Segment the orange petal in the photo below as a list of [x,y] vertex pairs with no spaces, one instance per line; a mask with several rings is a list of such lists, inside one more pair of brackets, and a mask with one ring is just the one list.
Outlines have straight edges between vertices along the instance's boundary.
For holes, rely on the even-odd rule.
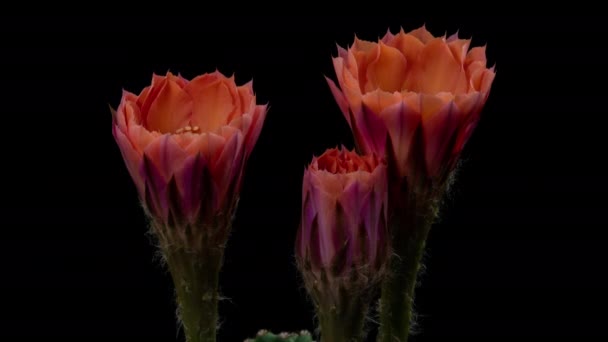
[[253,81],[249,82],[237,88],[240,100],[240,111],[244,113],[250,113],[254,110],[256,100],[253,89]]
[[413,30],[409,32],[408,33],[408,34],[413,36],[419,40],[421,42],[425,44],[431,41],[435,38],[432,33],[431,33],[427,30],[425,24],[421,27]]
[[420,56],[420,62],[415,67],[414,72],[408,75],[414,79],[408,79],[408,89],[417,90],[424,93],[431,94],[442,92],[454,92],[454,90],[463,88],[463,83],[466,90],[466,76],[462,67],[455,59],[445,41],[441,38],[436,38],[426,45]]
[[[407,68],[407,62],[403,54],[398,50],[383,43],[379,43],[379,53],[376,59],[372,61],[368,67],[367,72],[368,86],[370,83],[373,89],[380,88],[380,89],[391,92],[396,91],[400,91],[405,79]],[[366,91],[368,90],[366,84]]]
[[471,64],[467,70],[467,75],[469,82],[469,91],[480,91],[483,77],[484,73],[486,69],[484,65],[483,67],[481,62],[476,62]]
[[236,87],[234,83],[224,79],[218,78],[214,79],[211,77],[197,77],[190,82],[184,89],[193,99],[192,115],[191,120],[192,125],[200,126],[201,132],[211,132],[228,123],[231,115],[240,101]]
[[150,108],[152,104],[160,92],[168,81],[166,77],[153,74],[152,81],[151,85],[143,90],[138,99],[137,104],[139,105],[142,115],[142,122],[146,122],[146,118],[148,114]]
[[161,136],[161,133],[155,131],[151,132],[144,127],[138,124],[132,123],[128,128],[128,137],[134,146],[137,150],[143,153],[147,146],[151,144],[155,140]]
[[172,132],[187,124],[192,111],[192,102],[190,96],[182,90],[182,88],[175,82],[167,80],[155,99],[152,103],[145,120],[147,129],[158,131],[163,133]]
[[386,108],[390,107],[396,103],[401,102],[402,97],[400,93],[396,92],[392,93],[380,90],[377,90],[363,95],[362,100],[365,105],[375,113],[381,116],[381,112]]
[[365,52],[369,52],[374,49],[377,44],[376,42],[373,42],[365,40],[359,39],[359,38],[355,36],[355,38],[353,48],[356,51]]
[[460,64],[464,64],[468,49],[470,45],[471,40],[459,39],[455,39],[453,40],[448,42],[448,45],[455,58]]
[[472,92],[472,93],[457,95],[454,100],[455,103],[462,115],[466,117],[470,116],[478,110],[479,103],[481,99],[481,94],[478,92]]
[[467,66],[475,62],[482,62],[483,66],[485,67],[487,63],[486,52],[486,46],[481,46],[483,47],[475,47],[470,50],[467,55],[465,59],[465,65]]
[[420,112],[422,116],[423,120],[429,120],[435,115],[450,102],[452,98],[443,93],[437,95],[421,94],[419,98],[420,102]]
[[495,72],[494,72],[490,70],[485,70],[483,73],[483,77],[480,86],[480,91],[484,93],[489,93],[495,77]]
[[391,43],[390,45],[398,49],[405,57],[410,68],[417,60],[424,47],[424,45],[420,40],[415,37],[411,35],[400,32]]

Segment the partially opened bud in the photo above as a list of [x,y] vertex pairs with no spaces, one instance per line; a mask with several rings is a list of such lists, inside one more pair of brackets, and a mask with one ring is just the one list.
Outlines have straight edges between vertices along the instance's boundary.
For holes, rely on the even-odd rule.
[[316,304],[321,323],[324,340],[341,341],[336,334],[357,337],[362,332],[353,330],[359,322],[347,322],[365,314],[370,294],[376,284],[382,279],[389,254],[387,223],[387,191],[386,168],[384,161],[375,155],[361,156],[343,149],[330,149],[314,160],[305,171],[303,181],[303,196],[301,224],[296,241],[296,258],[306,286]]

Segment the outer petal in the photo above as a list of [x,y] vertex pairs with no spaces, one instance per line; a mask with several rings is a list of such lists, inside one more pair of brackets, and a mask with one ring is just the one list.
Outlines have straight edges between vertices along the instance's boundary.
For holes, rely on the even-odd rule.
[[221,136],[217,134],[213,133],[202,133],[200,134],[192,134],[188,145],[184,148],[185,152],[189,155],[194,155],[200,152],[208,163],[212,164],[218,159],[221,152],[225,143],[225,139]]
[[467,55],[465,59],[465,66],[467,66],[475,62],[479,62],[483,63],[484,68],[487,63],[486,52],[486,46],[483,46],[479,47],[475,47],[470,50]]
[[[256,103],[256,99],[253,90],[253,82],[251,81],[237,88],[240,100],[239,113],[251,113],[255,108]],[[233,118],[229,118],[228,122],[232,120]]]
[[[436,96],[427,95],[423,95],[421,107],[423,111],[422,120],[425,150],[425,158],[427,171],[430,176],[441,176],[440,171],[447,166],[456,132],[461,122],[461,116],[453,101],[446,102]],[[440,104],[444,104],[443,106],[439,107]],[[426,112],[431,110],[432,113]]]
[[379,115],[381,113],[374,113],[369,107],[364,104],[360,112],[352,112],[353,116],[350,120],[354,122],[353,131],[357,145],[361,149],[362,153],[367,154],[374,153],[381,156],[384,156],[387,131],[386,127]]
[[349,111],[349,106],[347,101],[344,95],[336,85],[335,82],[327,77],[325,78],[330,88],[330,90],[334,98],[345,118],[350,126],[351,126],[350,116]]
[[198,215],[203,201],[208,201],[208,199],[213,198],[214,193],[214,189],[211,183],[211,177],[209,173],[209,166],[201,153],[189,156],[184,160],[182,168],[176,172],[175,177],[181,198],[182,210],[185,214],[189,222],[194,222]]
[[455,60],[459,62],[462,66],[465,62],[465,57],[466,59],[468,49],[470,45],[471,39],[459,39],[448,39],[448,45],[450,49],[454,56]]
[[380,114],[384,109],[389,107],[397,103],[401,102],[402,98],[401,93],[397,92],[392,93],[380,90],[375,91],[366,93],[362,98],[363,103],[374,113],[376,113],[381,116]]
[[344,216],[345,220],[343,223],[342,229],[346,230],[345,235],[348,236],[348,248],[346,262],[348,264],[352,264],[355,258],[360,258],[363,251],[360,245],[366,241],[361,241],[361,238],[365,239],[365,236],[360,236],[359,231],[360,228],[363,224],[361,216],[369,213],[362,210],[365,202],[369,187],[356,181],[348,185],[344,190],[339,200],[345,213]]
[[309,178],[310,178],[310,172],[306,169],[303,176],[302,195],[302,216],[298,242],[296,247],[299,252],[298,254],[303,258],[305,255],[304,251],[306,251],[310,244],[311,234],[313,230],[313,225],[316,225],[317,213],[313,202],[314,196],[314,189],[311,185]]
[[464,95],[459,95],[455,97],[455,103],[462,116],[461,124],[458,129],[457,134],[452,151],[452,155],[458,155],[464,147],[470,136],[471,131],[468,127],[472,124],[476,124],[479,118],[479,114],[483,105],[483,94],[477,92]]
[[216,199],[215,208],[217,209],[225,207],[227,196],[238,191],[235,187],[240,177],[242,171],[243,149],[243,136],[240,131],[234,130],[230,136],[225,137],[226,142],[220,155],[216,162],[211,165],[211,173],[217,187],[218,193]]
[[244,135],[245,153],[245,158],[248,158],[256,144],[263,127],[265,121],[268,105],[257,105],[254,111],[251,119],[251,123],[246,131],[243,131]]
[[318,248],[318,252],[320,259],[320,264],[324,266],[330,266],[336,251],[335,245],[333,240],[334,232],[338,227],[336,227],[336,207],[337,199],[335,194],[326,192],[324,188],[319,187],[320,184],[326,184],[314,179],[316,175],[311,175],[311,186],[314,187],[313,198],[312,202],[318,215],[317,214],[318,233],[318,241],[315,245],[311,246],[314,250]]
[[161,137],[152,141],[146,148],[144,152],[157,169],[162,177],[164,182],[168,182],[175,172],[183,167],[183,164],[188,155],[184,151],[170,134],[166,134]]
[[117,126],[113,126],[112,131],[115,139],[118,145],[127,168],[135,184],[141,199],[144,199],[144,194],[145,184],[144,179],[140,171],[143,155],[139,153],[127,137]]
[[393,156],[388,156],[389,160],[395,162],[398,171],[401,176],[406,176],[407,170],[407,166],[413,142],[414,134],[421,121],[421,116],[419,112],[407,105],[405,101],[400,102],[384,109],[380,116],[381,116],[388,130],[388,134],[392,145]]

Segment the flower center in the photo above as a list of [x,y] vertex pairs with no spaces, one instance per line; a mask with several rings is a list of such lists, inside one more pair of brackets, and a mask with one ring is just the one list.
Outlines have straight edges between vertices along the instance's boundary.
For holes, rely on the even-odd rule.
[[199,133],[200,128],[198,127],[200,126],[192,126],[188,125],[188,126],[183,127],[176,130],[174,134],[179,134],[191,132],[192,133]]

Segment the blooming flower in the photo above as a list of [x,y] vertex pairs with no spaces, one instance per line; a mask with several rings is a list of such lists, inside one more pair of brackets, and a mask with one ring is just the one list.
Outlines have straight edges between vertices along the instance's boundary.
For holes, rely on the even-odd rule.
[[338,48],[338,57],[332,58],[339,85],[327,79],[332,92],[352,130],[358,148],[364,153],[375,153],[387,156],[389,162],[400,177],[416,178],[418,174],[442,183],[454,167],[459,155],[477,124],[480,113],[488,97],[495,75],[494,68],[486,68],[485,47],[476,47],[469,50],[470,40],[458,38],[457,34],[448,37],[434,37],[424,26],[408,33],[402,31],[395,35],[390,32],[375,43],[355,38],[354,44],[348,49]]
[[112,131],[130,174],[147,211],[155,222],[171,227],[193,225],[203,222],[209,222],[220,215],[231,215],[237,200],[244,167],[260,133],[266,114],[267,105],[257,105],[251,82],[241,86],[236,85],[233,77],[227,78],[218,71],[196,77],[190,81],[170,73],[165,76],[153,75],[152,84],[137,95],[124,90],[119,108],[113,114]]

